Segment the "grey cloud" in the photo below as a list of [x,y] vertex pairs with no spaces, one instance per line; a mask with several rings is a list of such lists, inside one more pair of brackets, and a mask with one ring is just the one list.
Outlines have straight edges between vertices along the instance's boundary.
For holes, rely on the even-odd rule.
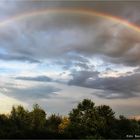
[[40,61],[38,60],[36,60],[32,58],[24,56],[20,56],[7,54],[0,54],[0,58],[1,60],[12,61],[18,61],[27,62],[25,61],[32,63],[40,63]]
[[40,85],[36,86],[23,88],[15,87],[4,87],[6,88],[6,92],[5,90],[4,92],[2,87],[1,92],[10,97],[11,97],[24,101],[33,101],[47,98],[51,98],[49,97],[53,94],[57,94],[55,93],[59,91],[62,90],[51,86],[45,86]]
[[140,71],[140,67],[137,67],[134,71],[135,73],[139,73]]
[[140,96],[139,91],[140,93],[140,87],[139,83],[140,79],[140,74],[138,73],[129,75],[129,76],[111,77],[106,77],[102,78],[97,76],[96,73],[96,72],[87,71],[85,72],[81,71],[77,71],[74,75],[73,73],[73,78],[69,81],[69,85],[74,85],[78,86],[91,88],[95,89],[99,89],[103,91],[99,94],[95,94],[98,96],[104,98],[112,99],[115,98],[128,98],[138,96]]
[[[32,17],[11,22],[5,26],[0,27],[0,59],[7,61],[26,61],[34,63],[38,62],[43,63],[43,61],[48,62],[64,69],[72,72],[71,76],[74,77],[69,81],[69,85],[74,85],[93,89],[98,89],[102,92],[94,93],[98,97],[110,99],[127,98],[139,96],[140,88],[139,84],[140,78],[139,68],[132,73],[126,73],[127,76],[117,77],[119,78],[107,77],[99,77],[99,72],[95,71],[95,66],[90,64],[90,59],[92,62],[92,58],[101,59],[104,61],[104,66],[111,62],[116,66],[120,64],[131,66],[140,66],[140,34],[136,31],[114,21],[102,18],[89,16],[85,14],[59,13],[56,12]],[[107,13],[112,16],[121,17],[138,25],[140,24],[140,19],[139,12],[140,14],[139,2],[121,1],[115,2],[118,0],[112,1],[104,1],[99,2],[85,1],[36,1],[37,0],[23,1],[11,0],[11,2],[0,2],[0,7],[1,11],[0,15],[1,21],[13,16],[22,14],[27,12],[28,13],[42,9],[61,7],[66,8],[78,8],[82,7],[93,9],[102,13]],[[26,88],[18,87],[14,84],[9,87],[7,82],[6,85],[1,87],[1,92],[10,97],[25,101],[39,101],[40,99],[45,99],[49,98],[61,90],[54,87],[38,85],[31,87],[26,86]],[[30,82],[35,81],[33,85],[37,83],[37,81],[42,84],[52,84],[50,82],[54,80],[49,77],[42,76],[36,77],[17,77],[17,82]],[[50,101],[55,110],[66,106],[58,99],[54,102]],[[80,67],[80,71],[71,71],[74,67]],[[65,99],[66,105],[70,103]],[[40,81],[43,81],[47,83],[41,83]],[[80,89],[76,91],[80,93]],[[46,101],[44,101],[45,107],[46,105]],[[112,71],[108,69],[107,72]],[[84,97],[88,96],[86,93]],[[54,82],[60,82],[59,80]],[[2,90],[4,88],[7,90]],[[42,100],[39,102],[42,103]]]
[[[51,30],[47,39],[44,38],[44,33],[43,36],[37,36],[42,38],[41,42],[36,38],[33,37],[34,46],[39,46],[38,48],[29,50],[33,53],[35,57],[38,57],[43,59],[46,58],[57,59],[61,59],[60,57],[64,56],[64,60],[70,52],[73,52],[77,54],[77,55],[80,54],[86,57],[89,57],[97,55],[101,56],[102,59],[107,58],[104,60],[114,63],[118,64],[118,63],[126,65],[135,66],[140,64],[140,37],[139,33],[135,32],[128,28],[126,28],[122,25],[114,23],[111,23],[106,20],[97,20],[98,26],[96,23],[95,25],[93,21],[88,21],[86,25],[83,24],[80,28],[79,24],[73,17],[67,16],[67,18],[71,21],[75,21],[75,23],[70,22],[70,29],[69,29],[66,18],[61,15],[64,20],[57,18],[54,18],[52,23],[54,23],[57,25],[50,25],[54,27]],[[44,24],[39,27],[44,28]],[[81,17],[80,18],[84,20],[84,19],[85,18]],[[60,28],[56,30],[55,27]],[[58,25],[61,24],[62,28]],[[54,46],[50,48],[49,46]],[[59,34],[59,36],[56,35]],[[71,40],[68,39],[71,38]],[[59,21],[60,23],[57,22]]]
[[79,68],[87,69],[94,68],[94,66],[90,66],[87,64],[79,62],[80,63],[75,63],[75,65],[81,67]]
[[[37,16],[30,18],[25,19],[17,22],[17,27],[10,26],[5,32],[1,31],[0,34],[2,43],[1,48],[6,50],[9,54],[14,52],[14,54],[22,56],[26,56],[24,59],[31,57],[36,60],[48,59],[55,60],[66,59],[64,66],[66,69],[68,63],[73,65],[73,62],[69,62],[78,59],[75,57],[71,57],[67,56],[71,53],[74,53],[85,57],[90,58],[98,54],[102,60],[103,59],[112,63],[128,65],[133,66],[140,65],[140,37],[139,33],[135,32],[128,28],[127,28],[120,24],[96,17],[92,17],[82,14],[77,14],[55,13],[48,16],[44,15]],[[33,2],[29,2],[30,7],[35,4],[37,8],[37,4]],[[26,5],[27,3],[22,2],[18,5]],[[68,61],[68,57],[71,59]],[[105,7],[102,9],[106,9]],[[81,63],[79,60],[79,64]]]
[[[67,79],[66,81],[59,79],[54,79],[47,76],[41,75],[42,76],[29,77],[31,76],[26,77],[28,76],[24,77],[15,77],[16,80],[21,80],[30,81],[43,82],[47,82],[60,83],[66,84]],[[59,77],[61,77],[63,73],[59,75],[61,76]]]
[[90,67],[89,60],[85,57],[75,53],[70,53],[72,54],[67,54],[63,56],[60,56],[62,57],[58,60],[55,60],[54,63],[58,65],[63,67],[63,69],[68,70],[72,68],[73,67],[77,67],[77,66],[83,69],[85,69],[89,68],[90,70],[91,67],[95,67],[93,65],[91,66]]
[[[39,9],[43,8],[58,7],[82,7],[91,8],[98,11],[105,13],[110,13],[117,16],[122,16],[125,18],[135,18],[132,16],[136,16],[137,14],[138,13],[134,13],[138,8],[139,10],[139,1],[128,1],[126,0],[122,1],[118,0],[112,1],[85,1],[87,0],[83,1],[79,0],[75,1],[71,1],[67,0],[63,1],[59,0],[52,1],[48,0],[44,1],[38,1],[34,0],[26,1],[19,1],[11,0],[9,1],[1,1],[1,8],[5,11],[9,11],[9,13],[13,11],[17,12],[21,12],[26,11]],[[118,9],[119,7],[119,11]],[[8,6],[5,6],[6,5]]]
[[44,76],[37,76],[35,77],[16,77],[16,79],[21,80],[25,80],[34,81],[47,82],[52,82],[53,81],[50,77]]
[[98,77],[99,72],[93,71],[73,71],[71,75],[72,75],[73,79],[72,78],[69,82],[69,85],[75,85],[79,86],[88,87],[87,84],[88,80],[93,78],[94,79]]

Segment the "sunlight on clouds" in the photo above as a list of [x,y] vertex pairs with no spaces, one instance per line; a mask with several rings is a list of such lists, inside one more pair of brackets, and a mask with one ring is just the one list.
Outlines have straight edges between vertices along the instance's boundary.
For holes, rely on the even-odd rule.
[[23,102],[9,96],[3,95],[5,94],[0,93],[0,113],[9,113],[13,105],[24,105],[22,106],[27,107],[28,105],[28,103]]
[[118,67],[118,66],[113,67],[115,66],[108,68],[99,75],[102,77],[112,77],[116,78],[114,77],[128,76],[135,73],[133,72],[139,67],[128,67],[122,66]]

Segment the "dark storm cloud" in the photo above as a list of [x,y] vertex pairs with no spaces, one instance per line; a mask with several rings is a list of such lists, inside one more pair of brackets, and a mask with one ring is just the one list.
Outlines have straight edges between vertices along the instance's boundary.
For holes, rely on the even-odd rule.
[[44,76],[38,76],[36,77],[16,77],[16,79],[21,80],[25,80],[34,81],[47,82],[52,82],[53,81],[50,77]]
[[104,91],[99,94],[95,94],[98,96],[104,98],[112,99],[119,98],[128,98],[138,96],[140,96],[139,91],[140,91],[140,87],[139,83],[140,79],[140,73],[137,73],[125,76],[115,77],[99,77],[97,72],[85,71],[78,71],[73,74],[73,78],[69,81],[69,85],[73,85],[90,88],[97,89]]

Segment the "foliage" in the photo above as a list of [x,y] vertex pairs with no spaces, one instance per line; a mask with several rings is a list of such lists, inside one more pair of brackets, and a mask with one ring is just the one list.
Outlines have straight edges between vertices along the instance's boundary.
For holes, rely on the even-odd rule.
[[99,115],[98,114],[95,107],[93,102],[91,100],[85,99],[80,103],[78,104],[77,108],[73,109],[69,114],[70,122],[71,122],[69,128],[70,134],[71,132],[71,137],[80,138],[86,138],[87,136],[89,137],[98,135],[98,131],[99,127],[102,127],[103,126],[103,122]]
[[57,133],[59,129],[59,126],[62,120],[61,116],[53,114],[49,117],[48,117],[46,126],[49,126],[47,128],[50,133]]
[[137,138],[134,136],[140,136],[140,121],[135,120],[131,120],[123,116],[121,116],[118,118],[115,117],[115,113],[110,107],[105,105],[97,106],[90,100],[88,99],[84,99],[83,101],[78,104],[76,108],[72,109],[67,117],[65,115],[64,117],[59,115],[53,114],[47,117],[45,112],[40,106],[36,104],[34,105],[32,110],[30,111],[26,110],[23,106],[14,106],[11,111],[9,115],[0,114],[0,138],[50,138],[54,139],[59,138],[64,139],[68,138],[74,139],[72,138],[89,139],[111,139],[115,138],[118,139],[122,139],[129,138],[126,136],[131,136],[131,138]]
[[58,128],[60,133],[64,133],[65,129],[66,130],[70,123],[70,121],[68,117],[63,117],[61,123],[60,123]]
[[30,112],[29,117],[30,117],[31,129],[38,131],[44,129],[46,122],[46,114],[44,110],[40,108],[38,104],[35,104],[33,107],[33,111]]

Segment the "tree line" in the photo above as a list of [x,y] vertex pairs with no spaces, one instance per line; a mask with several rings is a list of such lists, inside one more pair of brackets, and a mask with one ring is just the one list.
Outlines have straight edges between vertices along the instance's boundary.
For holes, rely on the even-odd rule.
[[88,99],[84,99],[83,101],[79,102],[79,104],[75,108],[71,110],[67,116],[63,116],[54,114],[47,116],[46,112],[38,105],[36,104],[34,105],[32,110],[31,111],[27,110],[22,106],[13,106],[11,111],[9,115],[1,114],[0,115],[0,138],[37,138],[60,139],[112,139],[135,138],[140,138],[140,121],[133,119],[129,119],[123,116],[119,116],[119,118],[115,118],[115,113],[109,106],[105,105],[95,106],[95,105],[92,101]]

